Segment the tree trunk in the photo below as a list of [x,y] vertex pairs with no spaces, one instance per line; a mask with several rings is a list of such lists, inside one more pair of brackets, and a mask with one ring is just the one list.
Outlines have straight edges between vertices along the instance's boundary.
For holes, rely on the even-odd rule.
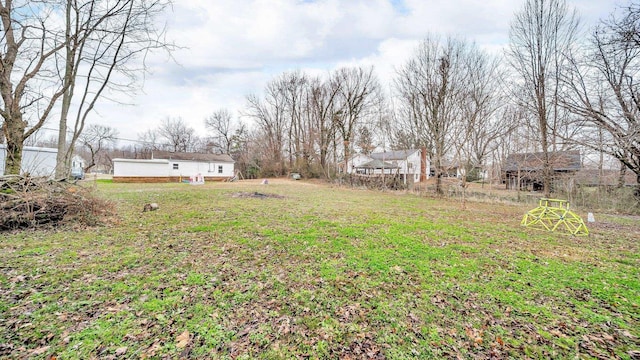
[[441,195],[443,194],[442,185],[442,170],[441,172],[442,166],[442,162],[440,157],[436,155],[435,164],[435,168],[436,186],[435,190],[437,195]]
[[[546,97],[545,93],[546,91],[545,84],[544,67],[541,65],[539,70],[540,74],[537,79],[538,83],[536,84],[537,94],[537,109],[538,123],[540,130],[542,151],[543,153],[543,189],[545,198],[549,198],[551,193],[551,177],[552,167],[549,155],[549,143],[547,110]],[[542,54],[538,54],[538,60],[539,64],[542,64],[542,60],[540,58]]]
[[74,69],[75,57],[75,47],[77,44],[71,42],[71,5],[67,2],[66,11],[66,29],[65,36],[66,40],[65,45],[66,52],[65,71],[63,81],[63,85],[65,90],[62,96],[62,105],[59,123],[55,175],[55,179],[63,179],[68,177],[70,172],[69,165],[70,161],[70,157],[67,153],[67,120],[73,94],[73,86],[71,86],[75,77]]
[[544,195],[547,199],[551,196],[552,170],[552,166],[550,161],[549,152],[546,150],[543,151],[544,156],[543,173],[543,186]]
[[344,165],[343,174],[346,175],[348,170],[348,164],[350,153],[349,146],[350,148],[350,141],[348,140],[344,140]]
[[7,138],[6,136],[7,145],[5,161],[5,175],[19,175],[21,171],[21,162],[23,153],[24,131],[26,127],[26,122],[24,122],[20,113],[14,113],[15,117],[12,121],[5,121],[5,125],[7,130]]
[[69,168],[66,153],[67,155],[67,141],[66,137],[67,129],[67,114],[69,105],[65,106],[63,101],[62,113],[59,121],[58,142],[56,159],[55,178],[58,179],[62,179],[66,178],[69,174]]
[[618,179],[617,186],[618,189],[620,189],[624,186],[625,182],[625,177],[627,169],[627,166],[623,163],[621,163]]

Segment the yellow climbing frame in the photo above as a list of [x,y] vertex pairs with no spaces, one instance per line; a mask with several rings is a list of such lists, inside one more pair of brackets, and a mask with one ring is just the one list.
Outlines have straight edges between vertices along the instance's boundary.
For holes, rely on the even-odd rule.
[[567,200],[540,198],[539,206],[527,212],[524,216],[521,223],[522,226],[543,229],[548,231],[565,230],[574,235],[589,235],[588,230],[582,218],[569,209],[569,204]]

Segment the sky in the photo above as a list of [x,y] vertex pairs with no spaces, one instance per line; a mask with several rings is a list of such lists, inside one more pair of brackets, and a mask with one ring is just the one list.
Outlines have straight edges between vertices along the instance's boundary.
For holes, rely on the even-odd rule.
[[[483,49],[500,55],[508,42],[509,24],[515,12],[522,7],[524,0],[204,0],[176,0],[165,20],[168,38],[180,47],[169,57],[165,54],[156,54],[148,59],[149,72],[145,77],[141,91],[126,100],[128,105],[108,103],[99,104],[89,123],[108,125],[117,129],[121,139],[137,140],[139,133],[156,128],[165,118],[181,118],[202,136],[206,135],[204,120],[215,111],[226,108],[238,119],[248,94],[261,94],[267,82],[285,71],[300,70],[310,74],[327,74],[332,70],[344,66],[373,65],[383,87],[389,87],[396,71],[411,57],[418,44],[428,33],[459,36],[475,42]],[[572,0],[567,3],[578,11],[583,26],[586,30],[601,18],[606,18],[622,2],[614,0]]]

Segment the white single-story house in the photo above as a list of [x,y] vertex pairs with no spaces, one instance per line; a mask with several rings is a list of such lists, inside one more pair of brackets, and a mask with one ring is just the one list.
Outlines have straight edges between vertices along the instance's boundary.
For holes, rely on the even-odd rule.
[[[22,153],[21,168],[21,174],[28,174],[32,176],[38,176],[53,177],[55,173],[57,149],[53,148],[49,148],[25,146]],[[6,146],[5,144],[0,144],[0,176],[5,175]]]
[[402,176],[405,184],[410,183],[415,183],[426,180],[430,173],[430,161],[428,160],[424,151],[420,149],[412,149],[408,150],[399,150],[379,152],[373,153],[369,155],[357,154],[351,157],[347,163],[347,173],[351,174],[364,173],[371,173],[376,174],[389,173],[389,170],[380,168],[368,170],[367,164],[374,164],[372,161],[376,160],[375,164],[380,163],[383,164],[390,164],[393,172]]
[[172,182],[193,181],[197,179],[207,181],[223,181],[233,177],[235,173],[234,160],[228,155],[193,153],[184,153],[160,151],[153,151],[151,159],[125,159],[119,158],[113,159],[114,171],[113,182]]

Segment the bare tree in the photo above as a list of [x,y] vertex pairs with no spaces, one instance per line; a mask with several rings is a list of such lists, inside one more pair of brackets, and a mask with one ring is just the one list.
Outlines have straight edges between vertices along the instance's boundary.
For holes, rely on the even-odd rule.
[[477,172],[483,167],[485,159],[492,147],[496,146],[496,139],[508,132],[508,126],[500,121],[498,111],[506,101],[502,88],[502,81],[505,71],[501,71],[498,59],[487,54],[474,46],[470,46],[464,60],[467,64],[468,74],[465,80],[466,86],[460,101],[462,108],[462,119],[459,134],[455,137],[458,162],[464,169],[461,174],[463,190],[466,186],[466,182],[473,172]]
[[157,129],[147,129],[147,130],[137,135],[138,141],[142,146],[143,152],[149,152],[155,150],[161,150],[162,145],[160,141],[160,136],[158,133]]
[[64,34],[47,27],[54,16],[51,9],[47,9],[46,4],[27,0],[8,1],[0,1],[0,18],[2,22],[2,35],[0,39],[0,95],[2,99],[0,114],[3,118],[2,131],[7,144],[5,164],[5,174],[19,174],[22,158],[23,142],[44,125],[54,106],[66,89],[65,85],[55,81],[57,74],[55,67],[55,55],[65,47],[66,41]]
[[251,141],[251,135],[245,123],[240,122],[230,139],[230,150],[229,155],[235,160],[235,170],[241,172],[242,176],[246,177],[250,176],[249,171],[252,162],[250,145]]
[[343,155],[345,166],[350,156],[350,150],[352,146],[352,139],[356,129],[360,122],[373,111],[377,108],[376,106],[382,99],[380,85],[375,75],[372,67],[366,69],[360,67],[356,68],[342,68],[335,71],[331,78],[332,86],[338,89],[335,100],[336,102],[335,112],[333,118],[335,126],[343,141]]
[[99,157],[104,156],[110,145],[114,145],[116,143],[118,135],[118,131],[112,127],[95,124],[91,124],[82,134],[79,139],[81,143],[89,152],[90,160],[83,169],[87,172],[98,163]]
[[199,139],[195,133],[195,129],[187,125],[187,123],[180,117],[172,119],[167,117],[168,118],[163,119],[160,125],[156,130],[158,135],[164,142],[169,151],[178,152],[187,152],[195,150],[199,145]]
[[[7,142],[7,174],[20,172],[23,142],[43,126],[55,105],[62,99],[58,145],[59,165],[56,170],[59,175],[68,172],[71,159],[71,148],[81,132],[88,114],[106,89],[113,91],[121,91],[144,67],[133,69],[130,65],[145,57],[143,53],[153,48],[163,46],[154,27],[154,17],[166,7],[168,1],[122,0],[67,0],[55,1],[8,0],[0,2],[0,17],[2,21],[3,31],[0,41],[0,94],[2,98],[2,133]],[[67,142],[67,120],[71,106],[74,102],[78,106],[71,143]],[[77,79],[82,83],[82,100],[72,101]],[[115,72],[120,75],[116,81]]]
[[[577,117],[582,130],[580,138],[574,139],[581,144],[613,156],[637,175],[640,184],[640,86],[637,81],[640,68],[640,4],[633,3],[624,9],[624,14],[620,17],[612,16],[610,20],[602,22],[594,31],[588,52],[584,57],[572,56],[570,64],[572,72],[563,78],[568,90],[567,96],[562,97],[562,104]],[[636,195],[640,200],[640,185],[636,191]]]
[[[143,0],[88,0],[82,1],[64,0],[65,22],[64,34],[65,42],[64,54],[56,54],[56,60],[64,70],[60,72],[64,91],[59,122],[56,178],[62,178],[68,175],[72,155],[75,144],[83,130],[87,119],[100,99],[105,99],[108,94],[132,92],[139,75],[146,71],[145,62],[146,55],[150,50],[171,48],[162,39],[164,33],[156,27],[156,18],[170,4],[168,0],[147,1]],[[72,127],[71,138],[67,142],[67,134],[70,123]],[[70,116],[71,109],[75,110],[75,114]],[[80,97],[74,101],[76,94]]]
[[608,40],[622,44],[626,43],[636,47],[640,46],[640,3],[636,0],[631,0],[627,6],[622,7],[623,15],[619,17],[612,16],[609,20],[603,23],[604,27],[608,28],[609,32],[612,37]]
[[578,24],[576,12],[569,10],[564,0],[527,0],[522,10],[516,13],[515,17],[511,24],[509,35],[510,45],[507,55],[512,68],[518,75],[518,89],[514,94],[518,99],[530,112],[536,116],[539,133],[539,139],[544,157],[543,166],[543,183],[545,195],[550,196],[552,172],[549,152],[555,150],[557,125],[559,121],[558,103],[557,98],[560,91],[559,81],[564,59],[576,39]]
[[284,174],[284,156],[285,136],[288,126],[286,111],[286,100],[279,88],[277,80],[267,83],[265,91],[265,97],[264,102],[255,95],[251,95],[247,96],[247,108],[244,115],[254,119],[262,136],[262,140],[259,144],[264,149],[263,154],[264,163],[262,169],[265,175],[274,175],[278,176]]
[[374,138],[372,133],[366,125],[363,125],[358,128],[356,145],[360,150],[360,152],[366,155],[369,155],[375,150],[376,146],[374,143]]
[[288,127],[286,137],[286,151],[288,158],[288,166],[289,170],[296,168],[297,171],[304,166],[304,162],[309,160],[309,155],[308,153],[309,147],[304,144],[309,142],[309,131],[306,113],[305,95],[309,81],[307,76],[299,70],[289,72],[285,72],[276,80],[278,84],[278,88],[284,101],[284,109],[286,120]]
[[377,80],[373,74],[373,69],[345,68],[335,71],[327,80],[320,77],[311,78],[300,71],[286,72],[275,78],[266,85],[263,98],[253,95],[247,96],[247,105],[242,115],[252,118],[257,124],[257,133],[253,134],[258,141],[255,145],[259,147],[255,153],[260,155],[260,171],[263,176],[280,175],[292,170],[302,172],[307,176],[315,176],[323,174],[329,178],[332,169],[329,165],[329,154],[336,154],[339,136],[345,146],[344,153],[348,158],[351,145],[351,141],[357,126],[366,118],[372,115],[381,98]]
[[231,153],[232,137],[234,134],[234,128],[232,124],[232,114],[226,109],[221,109],[216,111],[205,120],[205,125],[207,129],[213,132],[212,143],[219,153],[229,154]]
[[329,81],[324,81],[320,78],[313,78],[309,83],[306,99],[307,115],[311,122],[312,134],[312,146],[317,147],[319,152],[318,156],[320,165],[325,177],[330,178],[332,167],[329,166],[329,157],[331,149],[331,145],[335,138],[336,130],[334,124],[334,118],[336,103],[336,97],[340,86]]
[[464,92],[469,71],[468,64],[464,60],[468,53],[468,45],[463,41],[449,37],[443,43],[437,36],[429,35],[422,42],[413,57],[399,70],[396,82],[396,89],[399,97],[401,117],[405,123],[404,127],[405,134],[415,138],[407,143],[420,147],[425,147],[432,161],[436,178],[436,193],[442,193],[442,183],[441,179],[445,157],[449,154],[463,112],[461,99]]

